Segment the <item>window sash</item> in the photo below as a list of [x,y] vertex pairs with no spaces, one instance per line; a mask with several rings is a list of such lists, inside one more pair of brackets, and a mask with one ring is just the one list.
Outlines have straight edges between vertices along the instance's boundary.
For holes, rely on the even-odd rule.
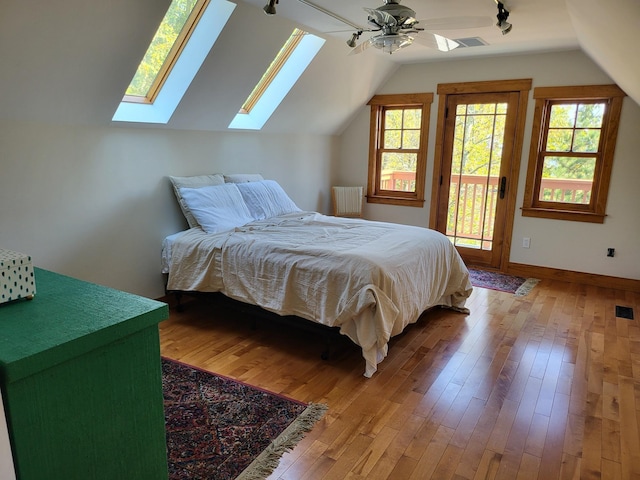
[[290,36],[274,59],[241,107],[239,113],[244,114],[250,113],[280,71],[308,32],[295,28]]
[[[145,96],[126,94],[124,95],[122,101],[130,103],[136,103],[153,104],[175,64],[178,60],[204,12],[209,4],[210,0],[197,0],[192,10],[157,73]],[[153,39],[148,50],[145,54],[145,58],[153,44]],[[162,22],[166,22],[164,18]]]
[[[604,86],[544,87],[534,89],[536,104],[523,209],[523,216],[529,216],[600,223],[604,222],[608,190],[622,101],[625,94],[615,85]],[[572,148],[568,151],[557,151],[548,149],[549,130],[559,130],[561,127],[551,127],[551,110],[554,105],[573,105],[577,106],[598,103],[605,104],[600,127],[589,127],[594,130],[599,129],[600,133],[597,149],[593,151],[573,151],[575,138],[572,138]],[[551,157],[579,158],[595,158],[595,162],[589,202],[568,201],[557,201],[541,199],[544,194],[544,186],[543,171],[546,159]],[[565,128],[574,135],[581,129],[574,117],[573,125]]]
[[[371,107],[369,174],[367,201],[371,203],[382,203],[413,206],[423,206],[424,198],[426,167],[426,158],[430,105],[433,99],[433,93],[419,94],[380,95],[373,97],[369,103]],[[402,173],[408,172],[413,175],[413,185],[410,180],[399,180],[409,182],[410,186],[409,190],[403,190],[392,188],[384,188],[383,181],[383,159],[385,154],[416,155],[415,168]],[[420,129],[404,125],[406,111],[420,109]],[[391,127],[385,124],[386,113],[395,110],[401,110],[403,120],[401,125]],[[400,148],[385,148],[385,140],[387,131],[399,132],[401,140]],[[404,141],[404,133],[418,130],[418,148],[405,148]]]

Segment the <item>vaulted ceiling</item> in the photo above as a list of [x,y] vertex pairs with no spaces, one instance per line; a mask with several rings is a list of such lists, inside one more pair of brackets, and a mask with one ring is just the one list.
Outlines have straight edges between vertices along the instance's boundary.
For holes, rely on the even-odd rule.
[[[352,31],[344,24],[296,0],[281,0],[277,6],[278,15],[266,16],[262,10],[266,0],[238,0],[233,14],[166,128],[197,130],[224,131],[244,100],[293,29],[299,27],[326,38],[326,44],[264,128],[266,132],[280,131],[323,134],[338,134],[354,115],[402,63],[439,62],[473,56],[508,55],[581,48],[636,101],[640,103],[640,61],[634,47],[640,21],[640,6],[636,0],[620,0],[613,5],[594,0],[504,0],[514,29],[505,36],[494,25],[468,30],[436,31],[452,38],[479,37],[488,45],[457,49],[446,54],[417,43],[392,55],[369,49],[358,55],[349,55],[350,48],[344,43]],[[65,0],[61,2],[43,2],[39,0],[0,0],[0,121],[47,122],[108,126],[119,101],[169,4],[169,0]],[[421,20],[445,17],[477,15],[495,18],[497,6],[493,0],[405,0]],[[316,0],[317,4],[357,24],[367,24],[363,7],[376,8],[381,0]]]
[[[513,24],[513,30],[505,36],[496,25],[497,3],[493,0],[400,0],[401,5],[413,9],[420,24],[426,25],[434,19],[444,18],[456,22],[470,16],[484,17],[490,22],[487,26],[467,29],[453,29],[433,30],[434,32],[453,39],[469,37],[480,37],[487,45],[471,48],[460,48],[445,54],[416,42],[412,45],[393,54],[391,59],[398,63],[413,63],[442,59],[446,57],[459,58],[474,56],[523,53],[527,52],[577,48],[579,43],[563,0],[502,0],[509,13],[508,21]],[[322,13],[297,0],[281,0],[277,6],[277,14],[307,25],[317,31],[345,42],[353,29],[328,15]],[[367,27],[367,14],[364,8],[375,8],[384,4],[383,0],[315,0],[311,2],[356,24]],[[254,6],[264,6],[266,0],[245,0]],[[365,32],[360,39],[364,40],[374,34]],[[345,44],[344,49],[345,55],[349,53],[349,49]]]

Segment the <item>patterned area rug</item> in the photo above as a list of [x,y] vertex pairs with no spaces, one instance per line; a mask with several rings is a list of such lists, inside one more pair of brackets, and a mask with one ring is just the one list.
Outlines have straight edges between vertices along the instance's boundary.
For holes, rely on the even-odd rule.
[[495,272],[488,271],[469,268],[471,282],[473,286],[512,293],[518,296],[526,296],[531,290],[540,280],[533,278],[526,278],[502,274]]
[[277,467],[280,458],[287,450],[291,450],[324,414],[327,406],[319,404],[306,404],[224,377],[162,357],[163,387],[168,455],[169,476],[170,480],[215,479],[264,479]]

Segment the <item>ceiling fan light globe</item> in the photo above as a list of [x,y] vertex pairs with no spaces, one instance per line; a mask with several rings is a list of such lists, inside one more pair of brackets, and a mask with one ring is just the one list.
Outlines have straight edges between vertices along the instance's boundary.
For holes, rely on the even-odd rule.
[[371,44],[376,48],[383,51],[385,53],[391,54],[402,48],[404,48],[412,44],[414,39],[410,36],[405,34],[391,34],[387,35],[383,34],[384,35],[379,35],[370,39]]

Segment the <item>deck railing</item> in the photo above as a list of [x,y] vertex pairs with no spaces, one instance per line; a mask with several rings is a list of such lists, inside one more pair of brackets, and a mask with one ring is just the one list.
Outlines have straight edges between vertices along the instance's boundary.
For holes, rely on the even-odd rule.
[[[450,199],[458,199],[458,224],[455,232],[457,236],[473,239],[491,240],[493,235],[493,228],[495,217],[495,208],[498,195],[499,176],[492,176],[488,178],[482,175],[461,175],[452,177],[451,182]],[[541,190],[544,200],[560,202],[589,204],[592,182],[588,180],[542,178],[541,183]],[[452,232],[446,232],[453,235],[453,225],[451,225]],[[481,221],[484,213],[485,219]]]
[[541,181],[541,200],[569,203],[587,204],[590,202],[592,186],[593,182],[591,180],[575,179],[557,179],[543,178]]
[[[493,227],[495,216],[495,206],[497,201],[499,177],[495,176],[487,177],[483,175],[452,175],[449,199],[458,199],[458,223],[455,234],[464,238],[491,240],[493,233]],[[589,203],[592,184],[591,180],[563,179],[553,179],[547,178],[541,180],[541,191],[544,200],[550,201],[585,204]],[[381,174],[381,188],[390,190],[403,191],[412,191],[415,187],[415,172],[386,171]],[[452,229],[447,234],[454,235],[452,217],[447,230]],[[484,222],[479,221],[484,216]]]
[[381,172],[380,188],[383,190],[402,191],[415,191],[415,172],[395,171],[390,171],[386,170]]
[[[483,239],[488,241],[492,240],[496,201],[498,197],[498,187],[499,177],[495,176],[488,177],[481,175],[454,175],[451,179],[449,201],[449,218],[447,228],[447,234],[465,238],[479,240]],[[455,203],[457,198],[457,217],[452,216],[455,211]]]

